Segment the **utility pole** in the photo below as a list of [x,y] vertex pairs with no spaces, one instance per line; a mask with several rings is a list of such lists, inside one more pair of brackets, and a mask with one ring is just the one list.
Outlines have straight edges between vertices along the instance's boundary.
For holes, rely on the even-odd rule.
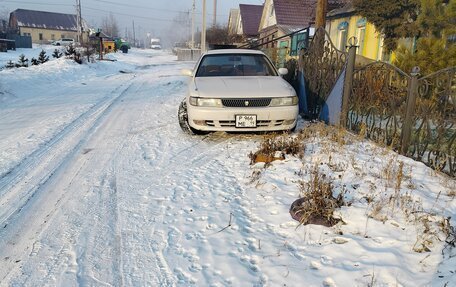
[[206,50],[206,0],[203,0],[203,26],[201,30],[201,53],[204,53]]
[[194,33],[195,23],[195,0],[193,0],[192,11],[192,15],[191,32],[191,39],[190,48],[193,49],[195,45],[194,37],[195,31]]
[[133,21],[133,46],[136,47],[135,30],[135,28],[134,19]]
[[216,25],[216,21],[217,5],[217,0],[214,0],[213,15],[213,26],[215,29]]
[[325,28],[326,22],[326,16],[327,4],[327,0],[317,0],[316,14],[316,18],[315,27],[317,30],[320,26],[321,27]]
[[82,43],[83,39],[82,34],[82,25],[81,8],[81,4],[80,0],[76,0],[76,11],[77,31],[77,41],[80,43]]
[[204,53],[206,50],[206,0],[203,0],[202,15],[203,16],[202,23],[201,41],[201,53]]

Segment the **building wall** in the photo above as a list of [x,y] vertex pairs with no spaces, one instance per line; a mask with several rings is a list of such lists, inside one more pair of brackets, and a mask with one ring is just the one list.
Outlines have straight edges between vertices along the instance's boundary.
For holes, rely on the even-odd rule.
[[375,30],[375,26],[367,22],[361,16],[353,15],[327,21],[326,30],[329,32],[331,40],[336,47],[340,49],[344,49],[349,39],[354,36],[357,37],[359,47],[357,53],[367,58],[375,60],[384,60],[383,51],[383,37]]
[[38,28],[20,27],[20,35],[25,36],[32,36],[32,43],[45,44],[49,43],[55,40],[58,40],[62,38],[68,38],[77,39],[77,31],[64,31],[60,30],[42,29]]

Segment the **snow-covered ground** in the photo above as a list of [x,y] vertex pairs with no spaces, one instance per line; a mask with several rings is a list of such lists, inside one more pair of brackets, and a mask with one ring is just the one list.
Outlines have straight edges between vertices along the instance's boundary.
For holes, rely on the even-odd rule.
[[[185,135],[177,124],[177,106],[184,96],[187,79],[179,74],[181,68],[192,68],[193,63],[176,61],[175,57],[164,52],[132,49],[128,54],[109,55],[116,60],[79,65],[64,59],[56,59],[36,67],[0,70],[0,286],[456,286],[456,253],[446,241],[454,244],[454,232],[448,225],[456,226],[456,181],[435,172],[423,165],[351,135],[312,124],[300,123],[303,133],[295,133],[304,147],[303,158],[287,155],[285,160],[266,165],[259,163],[250,166],[249,152],[254,152],[267,135],[213,133],[203,137]],[[344,192],[346,204],[336,214],[344,221],[330,228],[316,225],[299,226],[289,215],[290,204],[299,197],[316,169],[333,185],[335,193]],[[0,53],[0,65],[24,52],[28,57],[32,50]]]

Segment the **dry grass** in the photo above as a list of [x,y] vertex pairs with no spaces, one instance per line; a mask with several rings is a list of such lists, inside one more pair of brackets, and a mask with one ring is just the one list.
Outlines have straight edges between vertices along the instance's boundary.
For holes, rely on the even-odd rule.
[[[274,135],[265,138],[257,152],[249,154],[252,163],[257,162],[259,155],[263,155],[272,160],[278,157],[283,157],[288,154],[300,157],[305,162],[315,162],[315,160],[304,158],[305,151],[311,156],[315,155],[318,160],[318,166],[309,167],[306,163],[295,175],[307,178],[299,182],[299,189],[302,197],[294,202],[290,209],[291,216],[299,221],[300,225],[313,224],[319,224],[327,226],[333,226],[342,220],[334,215],[340,207],[347,204],[344,199],[344,191],[334,196],[334,186],[339,186],[321,171],[328,167],[332,175],[338,176],[342,184],[345,171],[351,169],[356,178],[362,180],[373,176],[373,181],[362,186],[365,190],[359,190],[362,200],[366,200],[366,235],[368,230],[367,223],[371,218],[385,223],[387,220],[401,218],[416,229],[417,238],[412,248],[415,252],[429,252],[438,241],[445,241],[452,249],[456,243],[456,233],[454,228],[449,225],[449,221],[442,220],[443,217],[433,214],[429,211],[424,210],[422,202],[412,192],[417,189],[412,176],[412,169],[404,164],[399,155],[392,153],[391,147],[383,145],[375,145],[369,153],[382,158],[379,169],[367,167],[352,153],[348,154],[345,161],[333,155],[341,153],[345,146],[364,139],[367,135],[367,126],[361,125],[358,136],[337,127],[328,126],[323,123],[312,123],[295,135]],[[454,181],[448,180],[442,184],[448,190],[454,190],[449,185],[454,185]],[[252,174],[252,181],[258,181],[262,173],[257,171]],[[450,197],[456,197],[456,191],[451,191],[444,194]],[[264,167],[268,167],[268,162]]]
[[274,135],[266,137],[264,141],[260,144],[260,148],[254,153],[250,152],[249,157],[252,164],[259,162],[269,163],[275,160],[285,159],[285,155],[293,155],[302,158],[304,151],[304,147],[301,140],[297,137],[291,137],[285,134],[286,135]]
[[317,166],[312,170],[310,182],[301,181],[300,186],[302,197],[293,203],[290,212],[294,218],[300,222],[300,225],[313,224],[320,224],[326,226],[332,226],[341,221],[341,219],[335,218],[334,215],[335,210],[345,204],[343,192],[334,197],[333,192],[333,184],[324,174],[320,173]]

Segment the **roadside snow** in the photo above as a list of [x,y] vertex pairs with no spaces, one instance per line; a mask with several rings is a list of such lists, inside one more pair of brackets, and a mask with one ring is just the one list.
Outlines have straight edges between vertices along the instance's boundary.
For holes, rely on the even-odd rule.
[[[180,76],[180,68],[192,68],[193,63],[177,62],[174,56],[162,52],[132,49],[128,54],[110,54],[112,60],[82,65],[63,59],[54,60],[41,66],[0,71],[0,261],[0,286],[271,286],[394,286],[456,286],[455,250],[446,245],[445,218],[456,227],[455,180],[435,172],[424,165],[351,135],[332,131],[319,133],[323,128],[316,124],[299,123],[305,134],[302,139],[305,150],[302,158],[289,156],[268,166],[261,163],[250,165],[249,153],[255,151],[267,135],[255,135],[215,133],[204,137],[188,136],[181,131],[177,122],[177,106],[185,94],[186,78]],[[290,204],[302,194],[300,182],[309,182],[315,168],[333,183],[335,193],[344,192],[347,204],[337,212],[344,222],[329,228],[315,225],[299,226],[289,215]]]

